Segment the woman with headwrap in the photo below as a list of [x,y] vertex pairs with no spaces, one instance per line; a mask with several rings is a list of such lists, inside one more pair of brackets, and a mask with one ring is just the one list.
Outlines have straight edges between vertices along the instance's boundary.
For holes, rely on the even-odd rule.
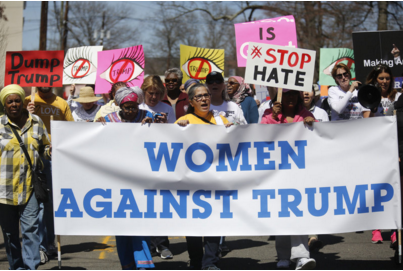
[[[25,91],[18,85],[12,84],[3,88],[0,93],[0,101],[4,106],[5,114],[0,117],[0,165],[1,169],[0,180],[0,222],[3,233],[5,247],[10,267],[10,269],[36,269],[40,263],[40,243],[38,231],[39,221],[39,204],[35,196],[32,185],[32,171],[38,167],[43,168],[43,166],[40,155],[50,159],[51,149],[47,131],[43,121],[37,116],[29,113],[24,107]],[[20,146],[19,142],[14,133],[13,129],[18,133],[27,150],[33,168],[32,170],[22,148]],[[21,227],[22,241],[22,248],[19,239],[19,226]]]
[[120,111],[120,107],[119,106],[115,101],[115,95],[116,93],[120,88],[127,87],[127,84],[124,82],[117,82],[113,84],[109,93],[108,92],[110,101],[106,104],[102,106],[101,107],[96,114],[94,118],[94,122],[98,122],[97,121],[100,117],[104,117],[108,114],[113,112]]
[[143,122],[141,123],[150,122],[153,120],[153,114],[147,110],[139,109],[139,104],[141,104],[144,100],[142,91],[138,86],[131,88],[124,87],[117,90],[115,97],[115,102],[122,110],[110,113],[104,117],[99,118],[96,122],[129,122],[136,123]]
[[[116,122],[139,123],[151,122],[153,116],[151,112],[144,110],[138,108],[139,104],[143,102],[143,91],[138,87],[129,88],[123,87],[116,92],[115,99],[116,104],[120,106],[121,111],[114,112],[98,119],[97,122],[107,123],[105,122]],[[150,268],[154,268],[155,267],[153,263],[149,247],[150,238],[142,236],[116,236],[116,246],[122,269],[126,270]]]
[[231,100],[240,106],[244,114],[244,116],[248,124],[253,123],[258,123],[259,116],[257,104],[253,97],[252,91],[249,85],[245,83],[243,78],[238,76],[233,76],[228,79],[227,86],[227,92]]

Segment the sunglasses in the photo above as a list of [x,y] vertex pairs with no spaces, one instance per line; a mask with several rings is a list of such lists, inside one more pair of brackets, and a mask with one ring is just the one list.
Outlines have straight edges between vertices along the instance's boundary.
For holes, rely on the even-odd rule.
[[177,83],[178,81],[178,79],[167,79],[166,78],[165,83]]
[[348,72],[344,72],[346,73],[338,74],[336,76],[337,79],[342,79],[344,77],[348,78],[349,76]]
[[213,80],[207,81],[207,84],[215,84],[213,83],[218,84],[224,83],[223,82],[223,80],[217,79],[218,80]]
[[211,94],[207,93],[206,94],[202,94],[196,95],[194,96],[194,100],[198,101],[202,100],[203,96],[206,100],[211,98]]
[[133,112],[137,111],[138,108],[136,107],[122,107],[124,106],[120,107],[124,110],[122,111],[128,112],[132,111]]
[[237,82],[230,81],[226,83],[228,84],[226,85],[231,85],[231,86],[235,84],[240,84]]

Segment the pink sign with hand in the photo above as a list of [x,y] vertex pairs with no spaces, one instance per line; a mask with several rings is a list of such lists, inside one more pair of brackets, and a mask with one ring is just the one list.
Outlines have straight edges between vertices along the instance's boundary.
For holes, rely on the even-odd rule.
[[294,17],[290,15],[257,21],[241,23],[235,24],[235,29],[237,53],[237,59],[238,67],[245,67],[247,58],[248,46],[248,42],[256,42],[297,48],[297,37]]

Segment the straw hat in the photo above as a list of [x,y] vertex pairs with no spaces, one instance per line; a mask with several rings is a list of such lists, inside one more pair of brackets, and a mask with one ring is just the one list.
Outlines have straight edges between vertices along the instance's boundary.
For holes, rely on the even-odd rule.
[[84,87],[80,89],[79,98],[74,99],[72,100],[81,103],[88,103],[95,102],[103,98],[101,97],[96,97],[94,94],[94,90],[90,87]]

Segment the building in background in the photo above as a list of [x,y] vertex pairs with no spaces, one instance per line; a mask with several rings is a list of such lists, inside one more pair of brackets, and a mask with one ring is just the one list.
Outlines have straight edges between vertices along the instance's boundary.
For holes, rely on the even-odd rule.
[[0,56],[1,60],[0,67],[0,86],[4,86],[5,60],[5,56],[7,51],[22,51],[23,27],[23,11],[25,7],[24,1],[1,1],[0,5],[5,6],[4,15],[7,18],[7,22],[3,19],[0,20]]
[[[1,1],[0,5],[5,7],[3,16],[7,17],[7,21],[0,17],[0,60],[1,58],[0,67],[0,89],[4,87],[5,64],[6,51],[22,51],[23,24],[23,11],[25,7],[25,1]],[[4,109],[2,104],[0,102],[0,115],[4,114]]]

